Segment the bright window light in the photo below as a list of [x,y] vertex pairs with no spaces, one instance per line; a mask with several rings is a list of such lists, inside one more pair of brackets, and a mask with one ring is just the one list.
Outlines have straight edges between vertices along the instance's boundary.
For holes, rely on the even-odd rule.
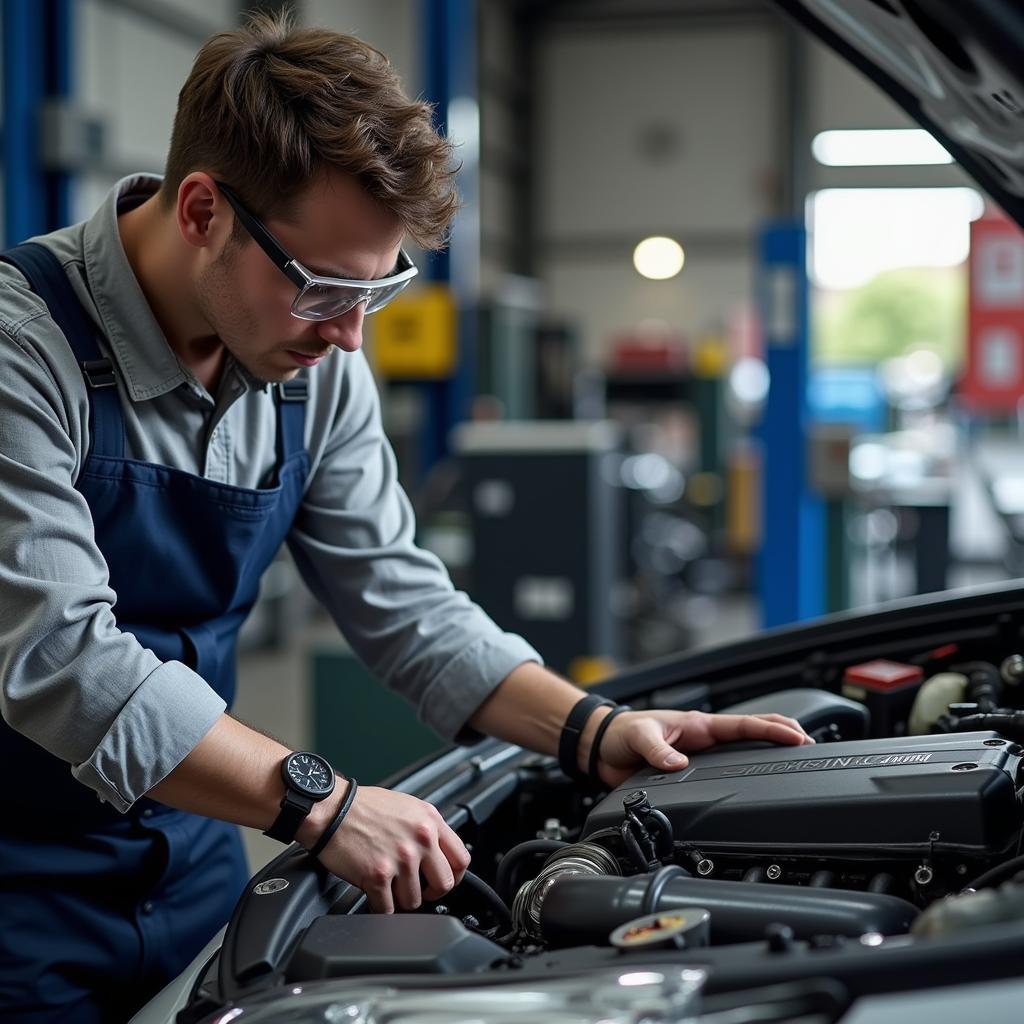
[[681,246],[671,238],[660,236],[654,236],[641,241],[634,250],[633,259],[636,270],[643,276],[655,280],[662,280],[672,278],[680,272],[684,263],[685,255]]
[[908,267],[957,266],[967,258],[969,247],[969,223],[982,215],[985,202],[976,190],[963,187],[942,188],[825,189],[810,196],[809,218],[812,229],[811,277],[817,286],[828,289],[845,289],[863,285],[883,271]]
[[813,155],[820,163],[831,166],[881,166],[947,164],[952,162],[952,157],[929,133],[921,129],[893,129],[889,130],[830,130],[819,133],[813,140],[811,146]]

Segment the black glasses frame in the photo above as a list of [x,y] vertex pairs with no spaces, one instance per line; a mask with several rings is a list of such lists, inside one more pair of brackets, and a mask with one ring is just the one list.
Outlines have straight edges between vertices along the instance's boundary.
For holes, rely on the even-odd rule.
[[314,274],[308,270],[291,255],[259,218],[248,211],[232,188],[225,183],[215,179],[214,183],[222,193],[249,234],[274,264],[299,290],[292,306],[292,314],[304,319],[315,319],[295,312],[301,296],[312,286],[346,288],[367,292],[371,292],[406,284],[418,273],[417,268],[404,249],[400,249],[396,271],[387,277],[374,280],[358,280],[326,277]]

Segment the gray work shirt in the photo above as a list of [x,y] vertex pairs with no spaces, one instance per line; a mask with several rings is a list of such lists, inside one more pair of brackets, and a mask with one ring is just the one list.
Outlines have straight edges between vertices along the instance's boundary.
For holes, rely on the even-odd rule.
[[[225,703],[202,678],[181,662],[163,662],[116,624],[116,597],[94,538],[90,510],[74,485],[89,449],[87,392],[80,368],[44,305],[12,266],[0,263],[0,670],[3,718],[14,728],[70,764],[73,776],[123,812],[188,755],[225,709]],[[311,464],[301,509],[288,538],[299,570],[358,654],[377,676],[416,705],[420,718],[445,737],[456,737],[479,705],[517,665],[541,658],[522,638],[501,631],[480,608],[454,589],[440,561],[414,544],[414,518],[382,430],[377,389],[363,353],[336,353],[310,374],[305,433]],[[256,488],[275,462],[276,417],[273,394],[229,358],[216,395],[211,395],[178,360],[161,331],[123,252],[116,217],[154,193],[160,179],[139,174],[120,181],[91,220],[36,239],[57,254],[81,301],[101,330],[100,346],[116,365],[126,429],[126,456],[246,488]]]

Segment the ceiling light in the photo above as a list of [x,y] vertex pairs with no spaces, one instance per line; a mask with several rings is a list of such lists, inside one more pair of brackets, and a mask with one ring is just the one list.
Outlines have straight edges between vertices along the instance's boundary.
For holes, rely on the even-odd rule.
[[831,166],[880,166],[946,164],[953,162],[950,154],[927,132],[921,129],[890,129],[886,130],[832,130],[819,133],[813,140],[811,146],[813,155],[820,163]]
[[636,246],[633,256],[634,266],[641,275],[650,279],[661,280],[672,278],[680,272],[683,266],[685,257],[682,247],[670,237],[654,236],[645,239]]

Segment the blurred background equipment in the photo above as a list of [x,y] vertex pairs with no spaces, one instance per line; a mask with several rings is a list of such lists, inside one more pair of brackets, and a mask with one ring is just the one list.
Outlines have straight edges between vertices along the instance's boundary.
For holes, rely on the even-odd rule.
[[463,471],[473,550],[468,582],[469,593],[505,628],[523,635],[542,652],[550,666],[581,681],[593,681],[593,659],[602,659],[609,672],[623,661],[623,618],[616,602],[623,585],[622,491],[615,474],[622,440],[613,423],[599,421],[583,423],[518,421],[514,423],[470,423],[456,430],[455,445]]
[[[254,7],[292,10],[298,22],[356,33],[386,52],[410,91],[434,104],[437,122],[457,142],[463,207],[446,251],[413,254],[422,274],[399,301],[366,321],[366,352],[380,384],[382,416],[419,521],[419,538],[503,625],[523,631],[555,665],[585,683],[611,669],[787,622],[941,588],[1018,576],[1024,567],[1024,238],[939,146],[874,86],[758,0],[507,0],[263,0],[0,0],[3,64],[0,228],[7,244],[90,215],[119,176],[162,167],[178,91],[200,44]],[[388,771],[358,722],[388,718],[411,751],[431,742],[402,708],[388,704],[308,598],[286,553],[274,563],[247,631],[240,713],[301,744],[342,742],[360,779]],[[995,92],[985,128],[995,143],[1016,142],[1014,115]],[[861,1],[878,26],[913,21],[922,5]]]

